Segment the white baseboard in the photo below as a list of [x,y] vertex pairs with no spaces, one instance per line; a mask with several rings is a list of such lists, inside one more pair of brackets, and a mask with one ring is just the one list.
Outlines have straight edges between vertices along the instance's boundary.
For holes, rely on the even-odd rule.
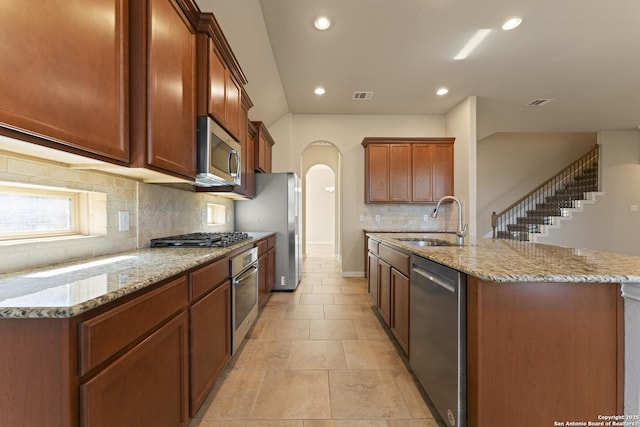
[[365,275],[364,271],[350,271],[352,272],[347,271],[343,271],[342,273],[342,277],[365,277]]

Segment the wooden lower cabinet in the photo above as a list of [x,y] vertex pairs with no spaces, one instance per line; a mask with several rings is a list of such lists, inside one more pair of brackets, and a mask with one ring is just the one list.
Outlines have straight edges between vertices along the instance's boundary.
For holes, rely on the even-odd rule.
[[378,274],[378,258],[373,252],[369,252],[367,257],[368,261],[368,292],[369,296],[373,303],[376,308],[377,306],[379,289]]
[[171,427],[188,425],[189,419],[187,410],[188,358],[188,329],[187,314],[183,312],[151,335],[93,378],[80,386],[80,404],[81,426],[101,427],[128,426]]
[[190,415],[194,416],[204,401],[218,376],[229,360],[231,353],[230,337],[231,333],[231,307],[230,282],[227,280],[200,300],[192,305],[190,309],[190,338],[191,360],[190,383]]
[[386,324],[390,326],[391,310],[391,267],[388,263],[381,259],[378,259],[378,276],[379,286],[377,306],[378,312]]
[[271,236],[256,243],[259,255],[258,261],[259,265],[258,276],[258,303],[260,308],[264,306],[268,300],[271,292],[275,285],[275,265],[276,261],[275,242],[275,236]]
[[409,352],[409,278],[394,268],[391,268],[391,297],[390,328],[393,334],[396,338],[399,344],[407,355]]
[[[275,248],[273,245],[267,252],[267,279],[266,277],[267,283],[267,291],[270,292],[274,289],[275,285],[275,277],[276,257],[276,253]],[[276,238],[273,238],[274,243]]]
[[265,253],[259,256],[258,261],[258,303],[260,307],[265,305],[269,297],[268,283],[267,276],[267,254]]

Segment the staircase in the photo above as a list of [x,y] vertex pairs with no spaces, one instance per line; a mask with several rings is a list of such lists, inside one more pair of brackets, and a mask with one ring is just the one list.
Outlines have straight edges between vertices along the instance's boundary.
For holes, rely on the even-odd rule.
[[587,203],[593,202],[599,189],[598,174],[598,160],[599,146],[595,145],[590,151],[554,176],[498,214],[494,212],[491,219],[494,238],[528,241],[534,241],[537,234],[544,233],[551,227],[558,226],[560,219],[570,217],[573,210],[580,209]]

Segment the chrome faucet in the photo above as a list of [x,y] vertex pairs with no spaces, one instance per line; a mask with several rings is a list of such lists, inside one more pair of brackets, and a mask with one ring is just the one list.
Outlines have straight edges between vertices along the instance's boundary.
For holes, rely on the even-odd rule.
[[432,218],[436,218],[438,214],[440,206],[444,202],[442,201],[451,200],[457,203],[458,207],[458,224],[457,231],[455,231],[456,239],[456,245],[460,246],[464,245],[464,238],[466,235],[468,227],[467,224],[462,225],[462,205],[459,199],[453,196],[443,196],[438,202],[432,214],[431,213]]

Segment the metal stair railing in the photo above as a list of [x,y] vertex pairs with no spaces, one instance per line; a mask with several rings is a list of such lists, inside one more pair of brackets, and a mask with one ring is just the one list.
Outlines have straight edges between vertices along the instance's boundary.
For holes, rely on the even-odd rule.
[[[573,193],[579,193],[585,188],[589,189],[582,192],[597,191],[599,187],[598,168],[599,147],[596,143],[587,153],[555,175],[499,213],[493,212],[491,218],[492,234],[494,239],[509,236],[504,238],[513,238],[509,229],[509,224],[518,224],[518,218],[526,217],[528,213],[533,211],[542,203],[555,203],[551,201],[556,196],[560,197],[564,194],[569,196]],[[584,184],[580,181],[582,176],[595,169],[595,177],[586,179]],[[561,202],[557,202],[560,208]]]

